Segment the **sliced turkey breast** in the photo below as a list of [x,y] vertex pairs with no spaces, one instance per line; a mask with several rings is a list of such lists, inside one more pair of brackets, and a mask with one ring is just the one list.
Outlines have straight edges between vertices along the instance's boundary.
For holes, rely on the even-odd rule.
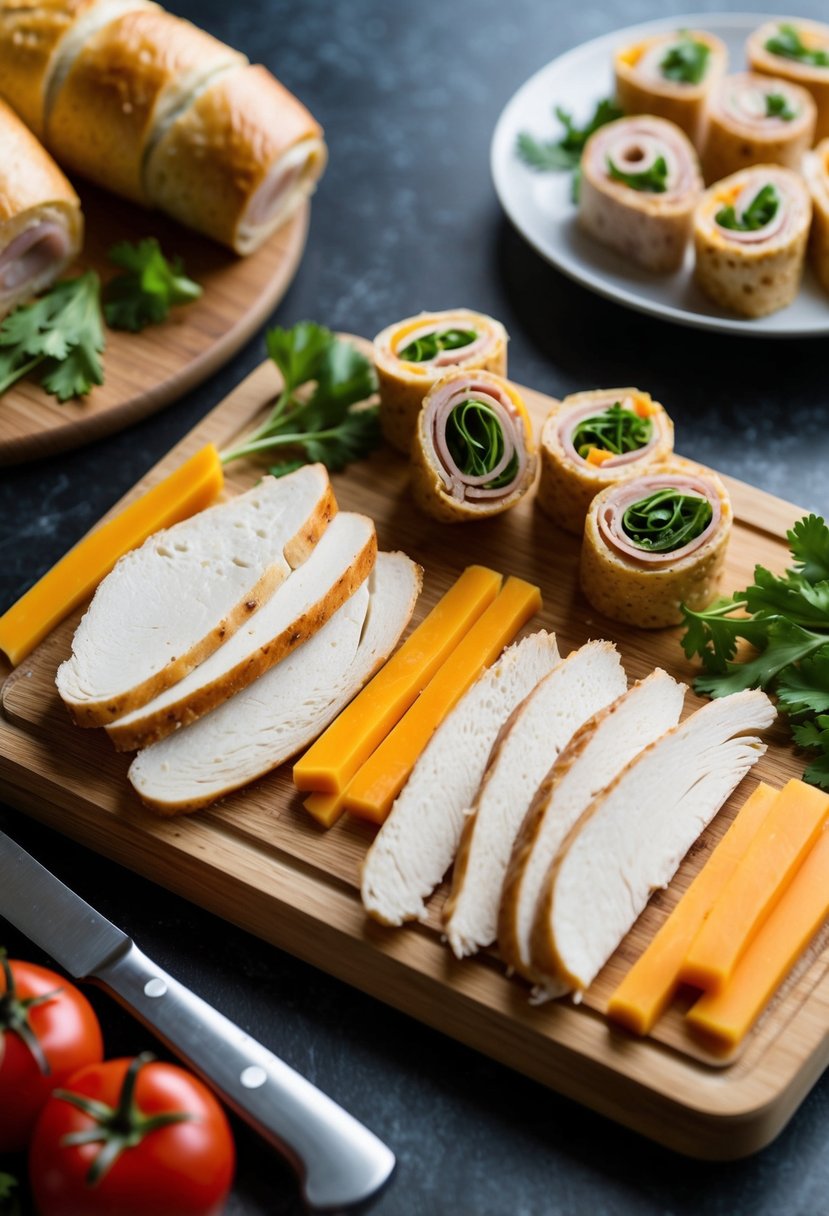
[[529,979],[539,980],[531,961],[531,936],[538,900],[551,867],[567,835],[596,796],[642,750],[678,723],[687,688],[658,668],[583,725],[560,754],[538,790],[516,840],[504,884],[498,926],[498,946],[504,960]]
[[272,770],[311,743],[388,658],[411,617],[421,587],[422,571],[402,553],[379,553],[370,577],[317,634],[243,691],[190,726],[137,755],[129,770],[129,780],[145,803],[166,816],[199,809]]
[[483,673],[433,735],[365,858],[362,873],[362,900],[370,915],[384,924],[395,925],[426,916],[425,903],[452,863],[461,837],[465,811],[472,803],[485,771],[492,746],[509,715],[543,677],[560,662],[555,635],[540,630],[507,649],[495,665]]
[[463,832],[454,870],[452,890],[445,909],[446,935],[455,954],[460,958],[495,940],[502,887],[515,837],[541,781],[576,729],[596,712],[616,699],[626,689],[626,679],[616,648],[607,641],[592,641],[575,651],[549,673],[513,712],[495,745]]
[[578,994],[588,987],[643,910],[652,892],[668,884],[686,853],[748,771],[767,749],[753,732],[769,727],[777,714],[766,694],[752,689],[710,702],[639,754],[589,806],[562,847],[538,903],[532,935],[532,961],[558,995],[563,987]]
[[337,508],[325,467],[313,464],[281,479],[266,477],[252,490],[160,532],[120,559],[100,585],[73,638],[71,657],[59,667],[56,683],[60,694],[78,726],[101,726],[139,708],[185,676],[224,643],[273,593],[286,576],[309,555]]
[[373,521],[366,516],[342,512],[335,517],[305,563],[293,571],[263,607],[221,647],[184,678],[143,707],[106,726],[111,739],[117,750],[132,750],[152,744],[207,713],[252,682],[315,634],[367,578],[376,559],[377,545]]

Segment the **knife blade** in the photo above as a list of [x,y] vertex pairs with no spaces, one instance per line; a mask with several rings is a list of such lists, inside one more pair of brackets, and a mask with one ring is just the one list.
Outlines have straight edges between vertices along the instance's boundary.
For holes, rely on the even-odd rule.
[[108,989],[212,1087],[256,1131],[287,1156],[296,1169],[305,1201],[315,1211],[344,1211],[367,1203],[380,1192],[394,1169],[395,1157],[382,1141],[297,1072],[150,960],[125,933],[112,924],[4,833],[0,832],[0,914],[75,977],[93,980]]

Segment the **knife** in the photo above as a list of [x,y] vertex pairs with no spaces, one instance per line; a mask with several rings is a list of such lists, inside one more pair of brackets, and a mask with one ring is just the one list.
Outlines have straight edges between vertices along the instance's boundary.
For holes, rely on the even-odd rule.
[[155,964],[126,935],[71,890],[8,836],[0,831],[0,914],[53,958],[73,977],[94,980],[108,989],[215,1090],[232,1109],[270,1143],[286,1155],[298,1173],[305,1202],[315,1211],[342,1211],[364,1204],[377,1195],[389,1178],[396,1162],[393,1154],[381,1140],[298,1073]]

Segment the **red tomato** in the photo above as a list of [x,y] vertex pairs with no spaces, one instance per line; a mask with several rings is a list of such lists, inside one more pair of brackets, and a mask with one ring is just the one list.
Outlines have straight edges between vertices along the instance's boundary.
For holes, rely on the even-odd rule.
[[19,1151],[26,1146],[37,1115],[52,1090],[82,1066],[100,1061],[103,1056],[102,1036],[94,1011],[80,991],[55,972],[27,962],[7,960],[0,956],[0,1129],[0,1152]]
[[[29,1172],[37,1209],[43,1216],[201,1216],[219,1216],[232,1183],[236,1151],[227,1118],[217,1100],[200,1081],[180,1067],[141,1056],[135,1060],[119,1059],[84,1067],[71,1078],[66,1089],[71,1095],[106,1105],[111,1115],[88,1113],[56,1092],[46,1103],[37,1122],[30,1147]],[[99,1128],[100,1136],[84,1144],[67,1144],[65,1137]],[[95,1181],[88,1176],[102,1153],[114,1155]],[[171,1112],[186,1116],[182,1121],[162,1123]]]

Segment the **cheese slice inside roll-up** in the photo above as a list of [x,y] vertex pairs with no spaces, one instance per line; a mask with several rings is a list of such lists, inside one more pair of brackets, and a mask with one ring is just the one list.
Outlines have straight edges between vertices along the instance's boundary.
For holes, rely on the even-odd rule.
[[216,72],[246,61],[244,57],[192,24],[156,7],[126,12],[94,33],[81,47],[51,101],[46,121],[46,142],[66,166],[110,190],[139,203],[151,203],[144,182],[145,160],[158,136]]
[[750,67],[755,72],[785,79],[808,89],[817,107],[815,137],[819,140],[829,135],[829,25],[798,18],[768,21],[752,33],[747,41],[746,52]]
[[388,326],[374,340],[374,357],[380,396],[380,420],[383,433],[388,442],[407,455],[410,451],[424,397],[438,380],[453,368],[482,369],[506,376],[508,334],[502,324],[490,317],[467,309],[452,309],[411,317]]
[[44,139],[48,101],[86,40],[106,24],[127,11],[144,8],[158,8],[151,0],[0,0],[0,93],[39,138]]
[[732,509],[726,489],[715,473],[690,462],[675,458],[645,473],[610,486],[595,497],[586,516],[580,567],[581,588],[592,606],[607,617],[643,628],[660,628],[680,623],[683,602],[696,611],[705,607],[716,597],[732,523]]
[[629,387],[586,391],[569,395],[553,406],[543,426],[540,442],[540,476],[537,501],[539,505],[559,526],[572,533],[581,534],[590,502],[602,489],[668,458],[672,454],[674,433],[673,423],[661,404],[639,389]]
[[184,223],[233,248],[238,254],[249,254],[294,213],[313,190],[326,165],[327,153],[320,126],[306,108],[264,66],[239,66],[215,78],[169,126],[153,146],[147,164],[147,192],[152,203]]
[[824,289],[829,291],[829,138],[821,141],[815,149],[804,157],[803,171],[810,190],[813,207],[813,215],[810,239],[810,254],[815,271]]
[[802,176],[777,165],[761,165],[735,173],[710,187],[700,201],[694,217],[694,241],[696,250],[695,279],[704,292],[717,304],[748,317],[760,317],[785,307],[794,299],[801,281],[811,217],[811,200]]
[[713,34],[697,30],[684,30],[654,36],[618,50],[614,58],[616,97],[621,108],[627,115],[653,115],[676,123],[698,147],[704,135],[707,101],[710,91],[726,70],[727,51],[723,42]]
[[416,503],[428,514],[444,522],[463,522],[498,514],[514,506],[533,486],[537,461],[532,438],[532,427],[525,405],[515,388],[500,376],[484,371],[455,370],[437,381],[423,402],[412,450],[412,487]]
[[72,187],[46,151],[10,108],[0,101],[0,317],[52,283],[79,253],[82,244],[83,220],[78,197]]
[[597,130],[588,140],[582,158],[579,197],[579,223],[594,238],[647,269],[661,273],[672,272],[680,267],[690,235],[693,210],[703,187],[696,152],[685,134],[673,123],[651,116],[622,118]]
[[803,154],[812,145],[815,127],[816,111],[815,103],[807,90],[788,81],[758,74],[741,73],[725,77],[712,93],[707,134],[701,157],[706,182],[715,182],[732,173],[759,163],[782,165],[799,171]]

